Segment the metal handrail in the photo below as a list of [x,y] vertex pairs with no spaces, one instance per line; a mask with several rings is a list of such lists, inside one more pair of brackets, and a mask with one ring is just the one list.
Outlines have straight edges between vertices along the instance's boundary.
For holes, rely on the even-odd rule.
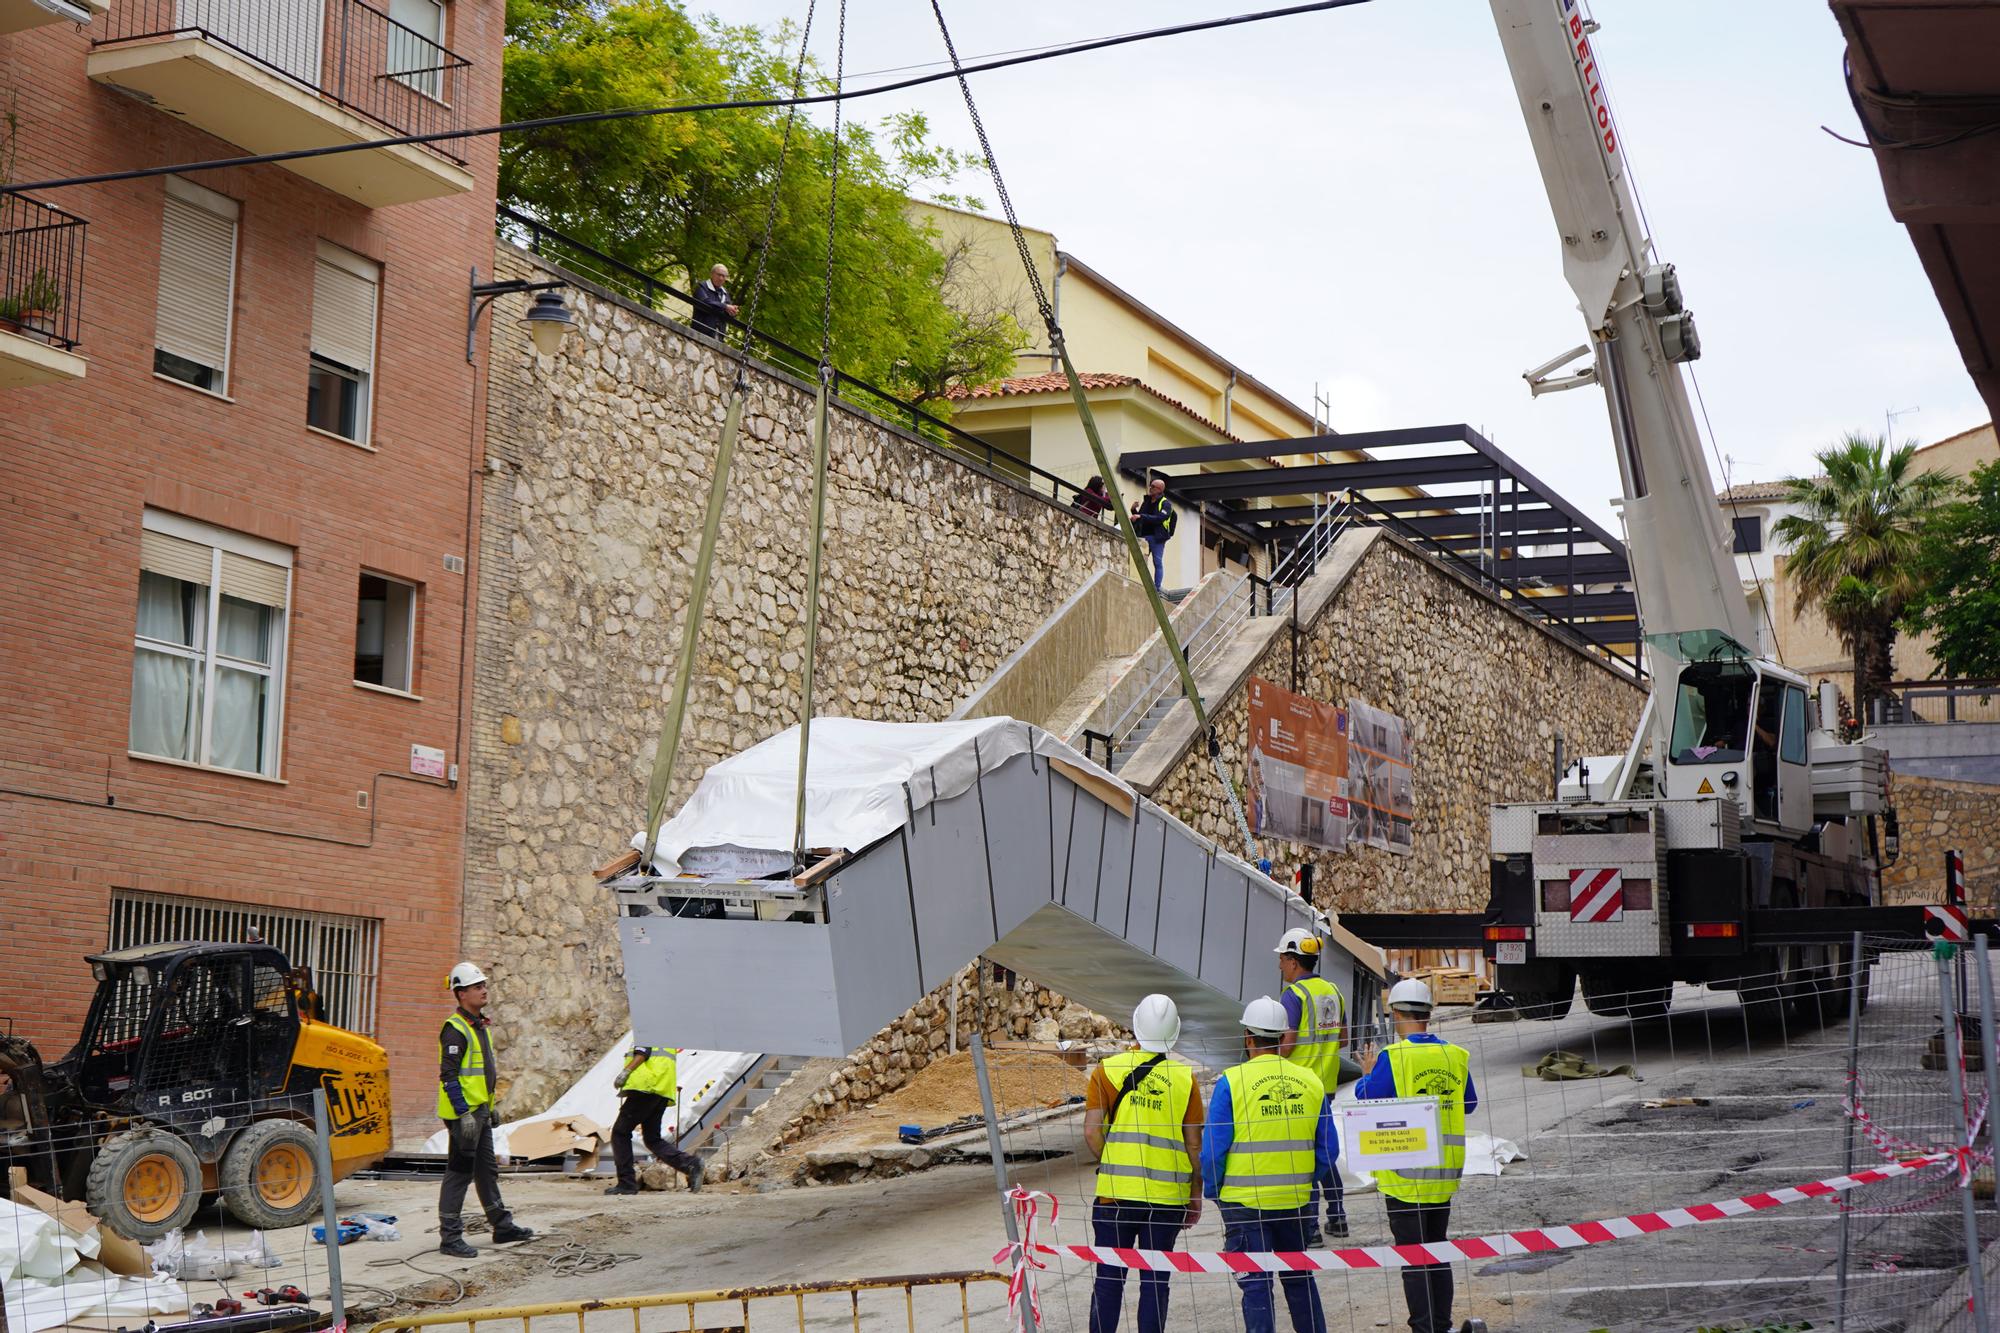
[[69,351],[77,347],[81,329],[80,311],[83,292],[83,264],[87,223],[80,217],[23,195],[0,195],[0,330],[36,337]]
[[[1170,660],[1149,678],[1138,697],[1115,719],[1104,728],[1111,737],[1114,751],[1123,745],[1125,738],[1143,715],[1166,691],[1168,684],[1179,679],[1179,668]],[[1237,586],[1231,587],[1193,628],[1181,637],[1182,651],[1188,655],[1188,664],[1192,670],[1196,663],[1196,649],[1204,650],[1202,661],[1206,659],[1206,631],[1227,609],[1248,583],[1242,576],[1237,576]]]
[[[922,406],[858,377],[835,370],[833,392],[850,405],[892,421],[907,420],[910,433],[934,448],[979,456],[987,470],[1025,482],[1030,490],[1074,509],[1083,491],[1082,486],[1038,467],[1031,462],[924,410]],[[669,314],[663,304],[670,300],[693,310],[693,296],[662,280],[559,231],[525,213],[503,205],[497,209],[502,239],[514,240],[507,226],[518,228],[530,253],[596,282],[658,313]],[[817,377],[818,357],[758,330],[751,353],[811,380]],[[748,327],[725,313],[719,316],[731,330]],[[1104,523],[1103,518],[1078,512],[1080,520]]]

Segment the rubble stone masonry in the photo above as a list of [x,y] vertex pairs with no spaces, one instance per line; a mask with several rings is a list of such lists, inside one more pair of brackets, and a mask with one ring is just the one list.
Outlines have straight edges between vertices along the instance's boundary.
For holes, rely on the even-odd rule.
[[[589,873],[639,829],[732,369],[711,343],[611,294],[579,287],[566,295],[581,324],[557,359],[536,361],[516,320],[498,320],[481,505],[483,574],[478,605],[465,951],[493,972],[505,1114],[537,1112],[629,1027],[613,911]],[[1113,531],[857,412],[835,414],[819,641],[817,714],[939,721],[1096,570],[1121,561]],[[799,714],[810,487],[810,389],[777,371],[753,370],[670,811],[710,765],[796,722]],[[546,278],[529,257],[503,247],[495,263],[500,278]]]
[[1891,904],[1943,903],[1945,891],[1945,853],[1957,849],[1964,857],[1967,900],[1975,916],[1989,916],[2000,910],[2000,786],[1927,778],[1893,772],[1890,795],[1900,822],[1900,855],[1883,873],[1883,902]]

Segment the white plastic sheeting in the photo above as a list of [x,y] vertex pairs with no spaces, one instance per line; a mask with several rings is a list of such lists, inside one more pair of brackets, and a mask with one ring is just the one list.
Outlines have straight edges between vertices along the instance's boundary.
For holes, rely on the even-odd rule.
[[186,1290],[172,1280],[122,1277],[93,1262],[100,1245],[96,1229],[78,1236],[46,1213],[0,1198],[0,1288],[11,1333],[35,1333],[80,1319],[134,1317],[185,1312],[189,1307]]
[[[634,1036],[629,1030],[584,1074],[541,1113],[498,1126],[495,1131],[495,1154],[503,1159],[509,1155],[508,1132],[521,1125],[569,1116],[586,1116],[608,1131],[617,1117],[619,1096],[613,1082],[629,1056]],[[662,1129],[675,1130],[681,1116],[691,1123],[760,1057],[747,1053],[683,1050],[676,1061],[679,1104],[668,1116]],[[442,1154],[446,1151],[446,1132],[441,1129],[423,1144],[423,1151]]]
[[[1079,753],[1036,727],[1005,717],[934,723],[892,723],[823,716],[814,720],[807,781],[806,846],[858,850],[899,829],[913,812],[968,790],[982,772],[992,772],[1011,757],[1032,751],[1102,772]],[[759,850],[790,850],[795,829],[799,730],[796,725],[709,768],[685,806],[661,827],[653,865],[663,874],[677,873],[682,855],[692,848],[728,847]],[[633,837],[632,847],[643,848],[643,831]]]

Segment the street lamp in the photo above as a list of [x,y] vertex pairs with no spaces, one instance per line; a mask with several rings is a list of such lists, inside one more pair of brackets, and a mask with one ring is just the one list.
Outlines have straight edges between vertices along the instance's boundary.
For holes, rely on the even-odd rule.
[[499,295],[526,292],[538,293],[531,307],[521,321],[527,328],[539,355],[552,357],[559,351],[565,336],[577,321],[559,292],[568,285],[560,281],[535,282],[512,280],[480,283],[476,266],[472,268],[468,304],[466,356],[468,364],[474,360],[476,332],[479,315]]

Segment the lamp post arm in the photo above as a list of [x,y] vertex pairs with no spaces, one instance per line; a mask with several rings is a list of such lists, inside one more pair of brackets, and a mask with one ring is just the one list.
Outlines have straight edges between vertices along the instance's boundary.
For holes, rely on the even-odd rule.
[[569,284],[561,281],[541,281],[509,280],[481,283],[478,278],[478,271],[476,266],[472,267],[468,298],[466,360],[469,365],[474,361],[477,323],[480,315],[499,295],[566,288]]

